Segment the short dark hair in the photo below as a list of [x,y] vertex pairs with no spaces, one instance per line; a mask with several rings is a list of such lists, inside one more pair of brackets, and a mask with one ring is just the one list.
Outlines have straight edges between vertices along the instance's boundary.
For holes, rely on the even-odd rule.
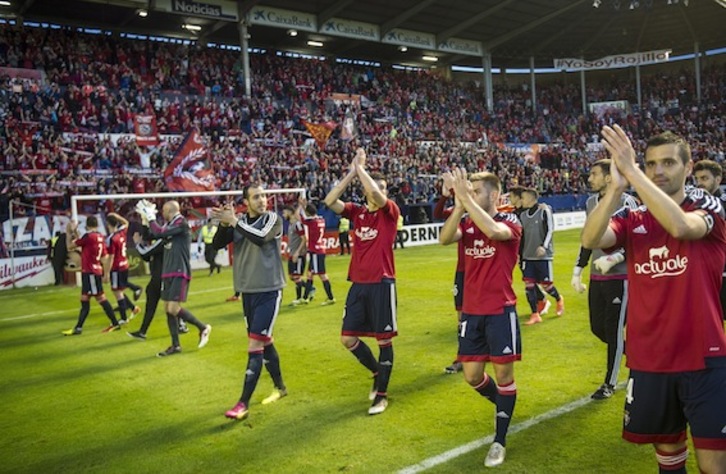
[[317,207],[314,203],[310,202],[306,205],[305,210],[306,214],[312,216],[317,214]]
[[106,217],[107,224],[115,228],[119,226],[120,222],[118,218],[115,215],[111,214]]
[[98,220],[96,216],[92,215],[91,215],[87,217],[86,222],[86,227],[89,228],[94,228],[98,227]]
[[259,183],[251,183],[249,184],[243,188],[243,199],[249,199],[249,190],[252,188],[260,188],[263,186]]
[[694,173],[698,171],[707,171],[711,173],[714,177],[718,177],[720,178],[723,174],[723,170],[720,164],[714,161],[705,159],[696,162],[693,169]]
[[677,145],[677,153],[684,165],[686,165],[691,159],[691,148],[684,138],[670,131],[666,131],[650,138],[647,143],[646,149],[646,153],[649,148],[666,145]]
[[609,175],[612,162],[610,159],[601,159],[596,161],[591,165],[591,169],[595,167],[599,167],[604,175]]

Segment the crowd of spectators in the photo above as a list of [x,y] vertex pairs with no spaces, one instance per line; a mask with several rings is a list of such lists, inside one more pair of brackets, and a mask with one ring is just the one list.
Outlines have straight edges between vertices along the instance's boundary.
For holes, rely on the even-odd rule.
[[[370,168],[383,172],[401,205],[432,202],[439,192],[437,176],[454,166],[495,171],[505,183],[536,187],[543,195],[586,193],[589,163],[604,155],[597,144],[600,127],[614,121],[624,124],[642,148],[644,138],[665,128],[685,136],[693,146],[694,156],[723,162],[726,143],[726,66],[715,61],[702,70],[702,101],[698,104],[694,74],[687,69],[642,76],[642,107],[583,114],[579,86],[560,82],[537,86],[537,105],[533,108],[526,80],[495,86],[493,111],[487,112],[482,91],[474,81],[463,83],[445,79],[434,71],[400,71],[385,67],[360,67],[328,60],[292,58],[272,53],[251,55],[252,95],[244,97],[244,80],[238,51],[86,34],[69,29],[18,28],[5,25],[0,32],[0,138],[2,153],[0,184],[4,201],[15,198],[37,213],[68,209],[71,195],[166,191],[162,175],[186,131],[196,127],[206,138],[219,190],[237,190],[253,180],[274,188],[307,188],[312,198],[321,198],[347,168],[353,149],[361,144],[368,151]],[[322,151],[306,133],[303,121],[342,123],[350,117],[358,130],[354,140],[342,140],[339,126]],[[637,105],[634,84],[616,78],[588,87],[588,102],[624,100]],[[162,142],[154,148],[138,147],[133,134],[133,118],[138,114],[155,116]],[[15,77],[8,68],[35,70],[38,77]],[[335,94],[352,94],[347,102]],[[3,215],[8,205],[0,201]]]

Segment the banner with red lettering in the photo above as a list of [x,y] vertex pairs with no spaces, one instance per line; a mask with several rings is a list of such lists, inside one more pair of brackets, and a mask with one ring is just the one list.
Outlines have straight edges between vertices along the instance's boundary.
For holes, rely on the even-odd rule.
[[310,133],[320,149],[323,150],[328,142],[329,138],[333,131],[338,125],[331,121],[323,123],[314,123],[303,120],[303,123],[308,131]]
[[134,118],[134,125],[137,145],[141,146],[157,146],[159,142],[156,120],[155,115],[136,115]]
[[175,153],[174,157],[164,172],[164,178],[169,191],[180,191],[195,192],[214,191],[216,180],[208,151],[198,131],[194,130],[189,133]]

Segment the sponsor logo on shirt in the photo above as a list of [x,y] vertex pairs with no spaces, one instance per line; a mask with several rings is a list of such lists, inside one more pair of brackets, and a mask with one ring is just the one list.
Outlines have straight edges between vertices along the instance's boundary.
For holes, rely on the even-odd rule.
[[473,245],[473,247],[465,249],[465,255],[472,257],[476,259],[482,259],[489,258],[493,257],[496,252],[496,248],[485,244],[484,240],[475,239]]
[[361,241],[367,241],[376,239],[378,235],[378,230],[366,226],[355,230],[355,233]]
[[688,257],[676,255],[670,259],[670,250],[665,246],[649,249],[649,261],[642,263],[634,263],[635,274],[644,275],[654,278],[677,276],[682,274],[686,271],[688,263]]

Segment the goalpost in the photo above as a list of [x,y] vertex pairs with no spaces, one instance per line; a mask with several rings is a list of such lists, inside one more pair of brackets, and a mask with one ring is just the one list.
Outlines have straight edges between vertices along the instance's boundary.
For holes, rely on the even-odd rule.
[[[110,194],[102,195],[75,195],[71,197],[71,219],[77,221],[78,219],[78,201],[97,201],[109,199],[113,200],[130,199],[165,199],[172,200],[177,198],[194,197],[238,196],[243,196],[243,190],[233,190],[231,191],[188,192],[145,193]],[[305,188],[282,188],[280,189],[265,189],[265,194],[300,194],[303,198],[306,192]],[[275,200],[275,210],[277,213],[277,203]]]
[[[208,197],[231,196],[243,196],[244,190],[232,190],[230,191],[186,192],[143,193],[110,194],[100,195],[75,195],[71,197],[71,220],[78,222],[78,201],[124,200],[159,199],[172,200],[190,197]],[[306,195],[306,188],[283,188],[279,189],[265,189],[265,195],[275,195],[296,194],[304,198]],[[76,285],[81,286],[81,273],[76,273]],[[278,203],[276,199],[274,201],[274,211],[278,212]]]

